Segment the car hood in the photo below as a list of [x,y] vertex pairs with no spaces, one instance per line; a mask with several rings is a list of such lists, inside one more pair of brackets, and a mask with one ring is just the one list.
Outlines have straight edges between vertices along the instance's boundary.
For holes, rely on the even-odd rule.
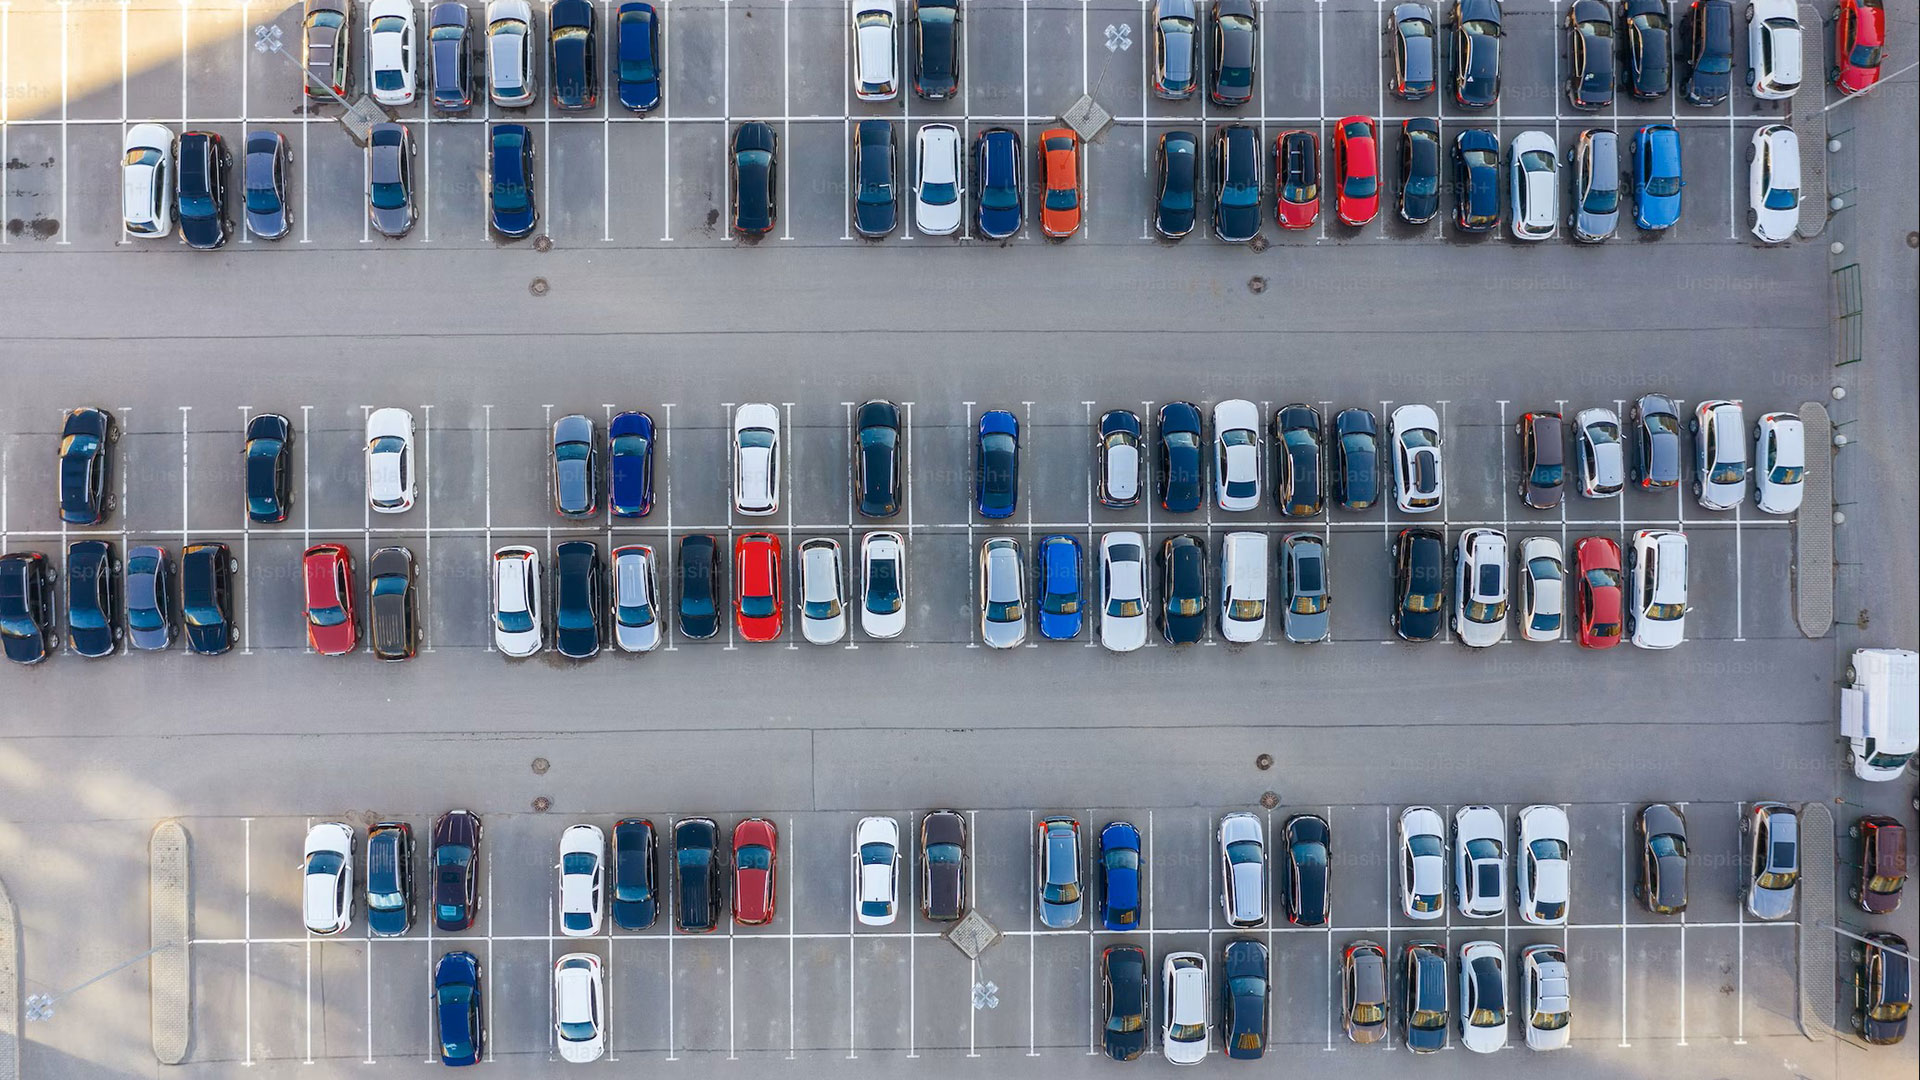
[[332,875],[303,873],[303,899],[305,916],[310,927],[331,926],[335,917],[334,907],[335,879]]
[[1795,888],[1771,889],[1752,887],[1749,899],[1751,910],[1759,917],[1765,919],[1779,919],[1787,917],[1793,911]]

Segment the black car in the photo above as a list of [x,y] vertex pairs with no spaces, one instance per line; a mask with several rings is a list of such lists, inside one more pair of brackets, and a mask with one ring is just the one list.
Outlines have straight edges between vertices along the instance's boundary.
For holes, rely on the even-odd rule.
[[1256,12],[1252,0],[1215,0],[1211,6],[1212,48],[1210,54],[1211,73],[1209,97],[1216,104],[1230,107],[1244,104],[1251,100],[1259,37]]
[[1348,407],[1336,415],[1333,426],[1333,497],[1345,510],[1367,510],[1379,497],[1378,470],[1378,432],[1376,419],[1369,409]]
[[1448,976],[1444,946],[1435,941],[1415,941],[1406,946],[1403,984],[1406,995],[1402,1012],[1404,1040],[1409,1050],[1415,1053],[1433,1053],[1445,1047],[1448,1039]]
[[369,930],[376,936],[390,937],[405,935],[413,926],[415,897],[413,870],[415,843],[411,825],[404,822],[383,822],[372,825],[368,831],[366,858],[366,904]]
[[1243,123],[1223,126],[1216,133],[1212,154],[1212,178],[1214,189],[1213,229],[1217,237],[1223,241],[1236,243],[1250,241],[1260,230],[1260,192],[1262,165],[1262,145],[1256,129]]
[[1684,812],[1676,806],[1654,802],[1643,808],[1636,820],[1641,852],[1639,872],[1633,892],[1653,914],[1676,915],[1685,911],[1688,901],[1688,840]]
[[1626,55],[1626,86],[1632,96],[1639,99],[1654,99],[1667,95],[1671,86],[1671,30],[1665,0],[1627,0],[1623,9],[1623,33]]
[[569,414],[555,422],[552,434],[551,481],[556,512],[565,518],[581,519],[593,516],[598,509],[598,496],[601,489],[599,448],[594,423],[583,414]]
[[1430,641],[1439,635],[1446,619],[1445,590],[1449,567],[1445,538],[1438,532],[1426,529],[1407,529],[1399,533],[1394,546],[1395,581],[1395,600],[1390,622],[1401,639],[1413,642]]
[[1900,1042],[1906,1033],[1912,1002],[1911,976],[1912,966],[1911,953],[1904,938],[1888,931],[1874,931],[1863,935],[1865,940],[1852,948],[1855,967],[1853,975],[1854,1001],[1851,1024],[1866,1042],[1873,1045],[1891,1045]]
[[719,624],[719,564],[714,537],[705,533],[682,537],[678,554],[680,573],[679,620],[681,633],[688,638],[701,639],[712,637],[717,631]]
[[1221,969],[1221,1038],[1226,1055],[1232,1059],[1257,1059],[1263,1057],[1268,1035],[1268,1005],[1270,994],[1268,949],[1262,942],[1248,939],[1228,941],[1223,950]]
[[1629,475],[1633,483],[1645,490],[1675,487],[1680,482],[1683,456],[1682,436],[1677,407],[1672,399],[1660,394],[1648,394],[1636,399],[1630,410],[1630,426],[1633,432],[1634,456]]
[[966,914],[968,857],[966,819],[954,810],[934,810],[922,817],[920,833],[921,880],[920,885],[922,915],[930,921],[942,922],[958,920]]
[[533,187],[535,151],[531,128],[522,124],[496,124],[491,127],[489,143],[489,191],[490,225],[495,232],[509,239],[528,236],[535,228],[538,218]]
[[556,546],[554,560],[554,619],[556,648],[564,656],[574,659],[590,658],[599,652],[602,627],[604,622],[606,577],[598,545],[590,541],[570,541]]
[[1160,623],[1164,640],[1170,645],[1190,644],[1200,640],[1206,625],[1206,547],[1199,539],[1191,535],[1181,534],[1167,539],[1162,546],[1161,565],[1163,588],[1163,603],[1160,610]]
[[119,439],[118,425],[110,412],[99,408],[83,407],[70,410],[65,417],[58,453],[60,519],[67,524],[91,526],[104,523],[116,503],[111,484],[114,471],[113,446]]
[[1428,116],[1406,119],[1402,125],[1400,148],[1401,171],[1397,205],[1397,211],[1402,220],[1410,224],[1425,224],[1438,213],[1441,166],[1440,128],[1437,120]]
[[228,241],[230,230],[226,202],[226,174],[231,165],[231,156],[221,136],[213,132],[189,131],[181,135],[177,151],[177,190],[178,218],[183,238],[193,248],[207,250],[220,248]]
[[244,168],[244,195],[245,217],[248,230],[261,239],[276,240],[286,236],[292,223],[292,213],[286,198],[286,175],[291,156],[286,139],[276,131],[257,130],[248,134],[245,145]]
[[1322,447],[1322,419],[1317,409],[1296,402],[1277,411],[1272,422],[1271,442],[1274,448],[1276,477],[1274,491],[1276,506],[1285,517],[1304,517],[1319,513],[1323,507],[1325,486]]
[[382,123],[371,128],[367,149],[368,212],[371,225],[384,236],[396,238],[406,236],[417,218],[412,191],[412,169],[415,147],[411,133],[400,123]]
[[1285,823],[1282,840],[1285,850],[1285,868],[1281,878],[1281,893],[1289,921],[1297,926],[1325,926],[1330,915],[1330,828],[1322,817],[1302,814],[1292,817]]
[[252,522],[269,524],[285,521],[290,509],[292,426],[286,416],[272,413],[264,413],[250,418],[245,429],[245,498],[248,517]]
[[733,204],[732,225],[734,231],[745,234],[762,235],[771,231],[776,221],[776,200],[778,188],[777,137],[771,125],[758,121],[742,122],[734,132],[731,155]]
[[1158,153],[1158,194],[1155,204],[1155,223],[1157,231],[1164,237],[1176,240],[1191,232],[1195,220],[1197,179],[1199,157],[1197,140],[1191,132],[1177,130],[1167,132],[1160,137]]
[[1569,102],[1574,108],[1590,111],[1606,108],[1613,100],[1615,44],[1611,11],[1602,0],[1575,0],[1567,13],[1568,52],[1567,91]]
[[1683,88],[1689,104],[1702,107],[1712,107],[1724,103],[1728,97],[1733,56],[1733,8],[1729,0],[1692,0],[1686,30],[1689,74]]
[[124,585],[124,605],[128,631],[133,649],[162,650],[170,648],[178,633],[178,624],[173,611],[172,559],[166,549],[156,546],[138,546],[129,550],[125,564]]
[[898,513],[901,499],[900,410],[891,402],[880,399],[863,403],[857,411],[857,455],[854,464],[860,514],[872,518],[888,518]]
[[369,586],[368,618],[373,655],[384,661],[404,661],[414,655],[420,634],[415,601],[415,562],[409,549],[402,546],[389,546],[374,551],[368,562]]
[[1150,998],[1147,981],[1146,958],[1144,950],[1134,944],[1108,946],[1103,952],[1101,962],[1105,1017],[1103,1043],[1106,1055],[1117,1061],[1134,1061],[1145,1051],[1148,1039],[1148,1017]]
[[1455,0],[1451,13],[1454,47],[1454,94],[1456,102],[1462,108],[1489,108],[1497,102],[1500,86],[1500,40],[1503,35],[1501,6],[1498,0]]
[[656,920],[658,904],[656,859],[657,835],[651,821],[644,819],[624,819],[615,824],[613,832],[613,887],[610,911],[614,923],[627,931],[642,931],[650,928]]
[[687,818],[674,824],[675,875],[677,898],[675,915],[676,929],[684,933],[708,933],[716,929],[725,909],[726,902],[718,828],[710,818]]
[[1497,137],[1486,129],[1467,129],[1457,134],[1452,149],[1456,209],[1455,224],[1462,231],[1478,233],[1488,232],[1498,224],[1500,217],[1500,149]]
[[38,552],[13,552],[0,557],[0,641],[9,660],[22,664],[35,664],[46,658],[53,643],[52,570],[44,555]]
[[960,17],[957,0],[919,0],[915,3],[912,32],[914,45],[913,85],[916,93],[925,100],[943,100],[951,98],[957,92],[959,71]]
[[111,656],[123,633],[121,619],[122,601],[120,561],[113,545],[105,540],[83,540],[69,545],[66,572],[68,585],[67,600],[68,646],[78,655],[89,657]]
[[1390,29],[1395,74],[1389,87],[1401,100],[1414,101],[1426,98],[1435,89],[1438,43],[1431,13],[1424,3],[1399,3],[1392,9]]
[[480,906],[478,858],[483,832],[482,820],[470,811],[457,809],[446,812],[437,819],[432,829],[432,859],[434,927],[443,932],[459,932],[473,926]]
[[567,110],[591,109],[598,101],[600,86],[600,63],[598,57],[595,7],[587,0],[553,0],[549,10],[550,69],[553,106]]
[[1197,406],[1186,402],[1170,402],[1161,408],[1158,419],[1156,477],[1162,508],[1170,512],[1190,513],[1198,510],[1203,496],[1202,418]]
[[870,237],[884,237],[895,229],[898,217],[896,188],[897,166],[897,147],[892,124],[887,120],[867,119],[856,125],[852,150],[855,164],[854,225],[861,234]]
[[218,655],[230,651],[238,637],[232,613],[233,575],[238,565],[225,542],[205,542],[187,545],[181,555],[181,581],[182,603],[188,648],[193,652],[204,655]]
[[473,83],[471,68],[470,24],[468,7],[457,0],[445,0],[432,6],[429,21],[430,98],[434,108],[446,113],[463,113],[471,107]]
[[643,114],[660,105],[660,96],[658,20],[653,6],[638,0],[629,0],[618,8],[615,71],[618,96],[622,107]]

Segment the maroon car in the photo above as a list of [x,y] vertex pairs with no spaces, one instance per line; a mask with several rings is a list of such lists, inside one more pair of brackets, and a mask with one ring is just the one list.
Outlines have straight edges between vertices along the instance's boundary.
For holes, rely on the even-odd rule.
[[481,901],[478,892],[478,852],[483,832],[481,819],[469,810],[455,809],[447,812],[435,821],[432,834],[432,892],[435,928],[443,932],[462,932],[472,926]]
[[1906,876],[1906,828],[1893,818],[1879,815],[1868,815],[1860,818],[1849,830],[1861,843],[1858,881],[1849,887],[1849,895],[1863,911],[1876,914],[1891,913],[1897,909],[1902,898]]

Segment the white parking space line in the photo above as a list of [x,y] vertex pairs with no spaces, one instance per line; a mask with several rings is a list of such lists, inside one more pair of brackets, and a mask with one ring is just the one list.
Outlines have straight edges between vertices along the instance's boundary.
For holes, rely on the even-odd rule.
[[[1038,857],[1028,857],[1030,879],[1028,889],[1029,923],[1028,931],[1029,973],[1028,999],[1029,1003],[1029,1042],[1027,1057],[1039,1057],[1035,1044],[1035,1018],[1037,947],[1036,922],[1038,887]],[[1029,810],[1029,823],[1027,831],[1027,839],[1030,844],[1038,842],[1036,838],[1038,823],[1036,813]]]
[[660,0],[657,13],[660,20],[661,60],[659,79],[662,85],[658,121],[663,125],[662,152],[662,202],[663,222],[662,241],[671,243],[672,181],[671,158],[671,78],[670,49],[672,22],[670,15],[671,0]]
[[[491,616],[492,584],[491,558],[494,552],[492,533],[492,503],[491,499],[492,479],[492,404],[483,404],[483,418],[484,534],[484,555],[488,560],[489,615]],[[485,640],[485,651],[494,652],[494,636],[491,626]],[[491,914],[489,914],[490,926],[491,933]]]
[[249,1066],[253,1064],[252,1019],[252,970],[251,963],[252,941],[251,908],[251,831],[252,817],[243,817],[243,931],[247,939],[243,948],[244,1054],[243,1064]]
[[[661,449],[666,461],[663,497],[666,527],[665,560],[668,597],[660,602],[679,610],[674,595],[676,578],[675,573],[677,554],[672,516],[672,413],[675,403],[662,403],[664,417],[659,433]],[[678,651],[673,636],[676,619],[663,617],[662,622],[665,641],[664,651]]]
[[[795,938],[790,932],[788,936],[789,952],[789,997],[788,1020],[789,1044],[787,1060],[795,1060],[797,1047],[797,1035],[795,1018],[797,953]],[[794,820],[791,816],[787,819],[788,863],[787,882],[788,886],[787,907],[790,920],[797,917],[795,902],[797,871],[797,837],[794,826]]]
[[[251,521],[250,509],[244,497],[241,501],[242,547],[241,567],[242,579],[242,655],[250,655],[253,651],[251,645],[251,633],[252,565],[250,545]],[[242,421],[241,425],[243,444],[249,422],[251,407],[242,404],[239,408]],[[125,475],[127,470],[122,469],[122,519],[125,524]],[[122,550],[125,551],[126,540],[123,529]]]
[[[1315,0],[1316,10],[1316,75],[1318,82],[1317,104],[1318,108],[1317,128],[1320,145],[1327,145],[1326,75],[1325,68],[1325,0]],[[1322,241],[1327,237],[1326,213],[1318,214],[1318,236]]]
[[[310,930],[306,930],[304,938],[305,946],[305,1011],[306,1047],[305,1064],[312,1064],[314,1060],[313,1055],[313,936]],[[305,825],[306,831],[311,832],[314,819],[307,817]]]
[[[797,516],[792,487],[797,456],[790,447],[785,454],[787,460],[781,463],[780,473],[786,487],[785,502],[787,520],[785,557],[792,570],[792,579],[795,584],[794,592],[799,599],[805,600],[798,587],[801,577],[801,562],[795,540],[795,520]],[[795,630],[803,615],[803,606],[790,604],[796,609],[790,618],[785,619],[783,630],[788,650],[797,650],[799,646],[795,639]],[[796,443],[792,418],[793,402],[782,402],[783,424],[790,446]],[[776,576],[781,576],[781,568],[776,567]]]
[[[791,0],[781,0],[783,62],[782,67],[783,89],[781,142],[791,147],[791,41],[790,24]],[[792,213],[791,208],[791,195],[793,184],[782,185],[782,240],[793,240],[791,232]]]
[[[855,1027],[859,1013],[857,1002],[858,967],[856,953],[855,912],[860,903],[860,886],[856,876],[852,883],[853,889],[848,907],[847,941],[848,953],[848,995],[849,1017],[848,1021],[849,1041],[847,1060],[856,1059],[857,1037]],[[857,846],[851,846],[856,838],[850,838],[849,858],[858,858]]]
[[1620,868],[1620,954],[1621,958],[1620,1035],[1619,1047],[1625,1048],[1630,1046],[1627,1030],[1628,973],[1625,959],[1627,955],[1627,921],[1629,878],[1628,854],[1635,838],[1629,830],[1627,808],[1623,803],[1620,812],[1622,842]]
[[[68,204],[68,166],[70,155],[68,149],[69,93],[69,30],[70,0],[60,0],[60,64],[61,96],[60,130],[61,150],[60,156],[61,174],[61,219],[58,226],[59,232],[58,245],[69,245],[68,230],[69,215]],[[183,65],[182,79],[184,84],[185,74]]]
[[[421,606],[424,610],[419,617],[419,625],[430,626],[433,610],[432,537],[433,484],[428,482],[422,497],[425,530],[423,540],[424,549],[421,566]],[[432,404],[423,404],[421,474],[432,477]],[[430,638],[421,651],[430,653],[435,651]],[[369,612],[369,650],[372,646],[371,616]],[[372,553],[370,548],[365,555],[370,561]]]

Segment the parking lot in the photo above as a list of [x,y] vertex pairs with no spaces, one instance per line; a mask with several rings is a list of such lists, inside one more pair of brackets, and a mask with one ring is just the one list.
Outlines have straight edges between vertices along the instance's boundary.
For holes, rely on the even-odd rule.
[[[294,233],[283,246],[237,235],[241,247],[393,245],[493,246],[486,224],[486,124],[503,119],[534,124],[540,153],[534,186],[544,233],[554,244],[587,249],[733,243],[724,221],[729,199],[726,144],[737,121],[762,118],[777,126],[784,180],[776,245],[854,244],[848,197],[852,124],[874,116],[901,120],[904,147],[919,123],[952,123],[967,133],[998,124],[1019,129],[1030,159],[1036,134],[1087,93],[1116,119],[1086,152],[1086,221],[1074,244],[1150,243],[1151,157],[1159,135],[1177,127],[1206,133],[1229,121],[1257,126],[1264,147],[1287,128],[1313,129],[1330,146],[1329,122],[1354,113],[1382,118],[1383,174],[1397,191],[1399,119],[1437,115],[1444,139],[1463,126],[1493,129],[1504,147],[1521,130],[1549,131],[1564,153],[1589,126],[1629,133],[1642,123],[1671,123],[1682,129],[1686,214],[1667,234],[1639,234],[1625,221],[1618,243],[1672,246],[1753,241],[1746,231],[1745,154],[1756,127],[1787,122],[1786,102],[1757,101],[1737,87],[1724,106],[1699,110],[1676,94],[1645,102],[1617,92],[1612,108],[1592,115],[1571,110],[1564,95],[1564,4],[1524,0],[1506,5],[1500,103],[1490,111],[1459,110],[1445,92],[1412,104],[1390,96],[1385,0],[1258,5],[1261,30],[1254,105],[1226,111],[1205,101],[1166,102],[1150,96],[1150,3],[963,1],[962,92],[950,101],[855,102],[850,91],[846,0],[661,0],[667,79],[662,108],[643,117],[626,112],[606,93],[595,112],[557,114],[544,91],[528,109],[498,109],[481,96],[471,116],[435,115],[424,102],[388,111],[416,135],[418,227],[404,240],[385,240],[368,226],[363,151],[339,122],[340,105],[305,103],[299,90],[300,5],[189,2],[56,5],[17,2],[0,14],[18,91],[0,106],[0,156],[17,164],[0,207],[12,244],[154,247],[121,234],[116,167],[127,126],[143,122],[222,133],[237,156],[250,129],[280,130],[293,144]],[[1446,216],[1422,229],[1403,225],[1388,207],[1361,230],[1327,221],[1296,234],[1271,223],[1272,174],[1266,170],[1267,238],[1277,247],[1447,240],[1471,246],[1501,240],[1458,233]],[[916,235],[909,221],[889,243],[949,243]],[[364,84],[364,35],[355,34],[354,80]],[[601,0],[600,33],[611,42],[611,0]],[[1828,89],[1811,78],[1801,100],[1818,104]],[[1735,73],[1745,69],[1745,32],[1735,34]],[[1819,36],[1809,34],[1808,70],[1818,70]],[[277,30],[281,54],[254,47]],[[1039,243],[1030,225],[1011,244]],[[544,89],[544,47],[534,50]]]

